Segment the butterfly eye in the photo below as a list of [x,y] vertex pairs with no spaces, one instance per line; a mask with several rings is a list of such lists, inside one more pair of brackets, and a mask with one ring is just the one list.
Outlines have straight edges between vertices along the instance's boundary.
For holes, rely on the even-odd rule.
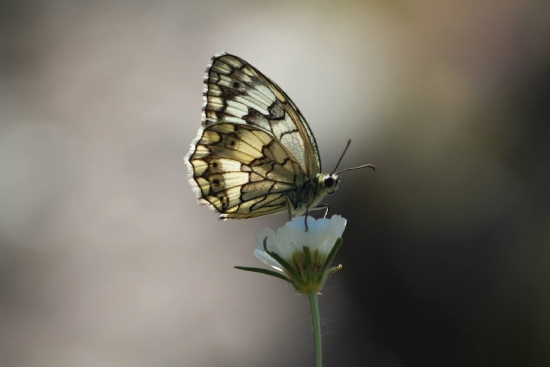
[[324,178],[324,183],[325,187],[331,189],[334,184],[334,180],[331,176]]

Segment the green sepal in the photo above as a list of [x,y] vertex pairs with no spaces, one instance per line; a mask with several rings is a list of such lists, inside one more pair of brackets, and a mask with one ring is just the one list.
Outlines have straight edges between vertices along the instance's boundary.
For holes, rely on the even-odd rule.
[[328,269],[326,275],[327,277],[342,269],[342,265],[339,265]]
[[306,274],[304,274],[306,278],[306,283],[317,283],[319,282],[314,279],[315,272],[312,255],[310,250],[309,247],[305,246],[303,247],[303,251],[305,258],[305,269],[307,269]]
[[277,272],[261,268],[235,266],[234,268],[241,270],[269,275],[291,283],[293,282],[285,276]]
[[320,273],[323,274],[327,271],[327,269],[338,251],[342,245],[343,244],[343,240],[341,237],[336,240],[336,242],[331,251],[327,257],[323,266]]
[[277,253],[267,250],[267,237],[265,237],[263,245],[264,251],[280,264],[288,275],[289,275],[289,278],[295,279],[299,279],[300,276],[296,271],[287,261],[280,257]]

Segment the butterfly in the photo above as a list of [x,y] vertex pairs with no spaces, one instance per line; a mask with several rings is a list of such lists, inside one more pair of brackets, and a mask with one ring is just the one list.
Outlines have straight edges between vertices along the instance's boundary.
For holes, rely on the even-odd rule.
[[[257,69],[239,57],[224,52],[213,56],[204,76],[202,125],[185,159],[188,167],[189,180],[200,201],[219,213],[221,219],[251,218],[279,212],[287,211],[290,218],[307,213],[310,209],[325,208],[328,212],[328,205],[318,205],[325,195],[334,193],[339,187],[341,171],[328,174],[321,173],[321,162],[315,137],[299,109],[283,90]],[[375,168],[371,164],[352,168]]]

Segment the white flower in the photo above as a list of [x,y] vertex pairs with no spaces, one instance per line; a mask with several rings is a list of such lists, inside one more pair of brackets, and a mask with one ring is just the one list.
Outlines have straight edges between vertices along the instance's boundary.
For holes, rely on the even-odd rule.
[[328,269],[330,262],[341,244],[341,237],[345,229],[346,219],[338,215],[334,215],[331,219],[317,219],[307,216],[307,230],[303,216],[296,217],[275,232],[268,228],[264,228],[256,234],[259,245],[255,247],[254,255],[265,264],[283,273],[299,292],[304,293],[317,292],[329,275],[340,268]]

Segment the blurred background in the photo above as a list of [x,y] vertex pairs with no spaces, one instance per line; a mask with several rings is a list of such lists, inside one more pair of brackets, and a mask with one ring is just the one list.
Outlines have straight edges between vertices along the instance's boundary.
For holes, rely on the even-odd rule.
[[212,55],[223,50],[244,58],[279,84],[297,103],[315,133],[326,172],[332,170],[348,138],[355,138],[341,168],[372,162],[378,169],[345,173],[339,191],[327,199],[332,211],[349,219],[343,246],[336,259],[344,269],[329,280],[320,300],[325,366],[550,366],[550,103],[550,2],[522,0],[489,1],[283,2],[88,2],[4,0],[0,6],[0,353],[4,366],[313,366],[314,355],[307,300],[274,278],[233,270],[233,265],[262,266],[252,255],[256,232],[264,227],[276,228],[286,221],[285,215],[222,223],[207,207],[198,205],[189,185],[183,158],[199,128],[204,70]]

